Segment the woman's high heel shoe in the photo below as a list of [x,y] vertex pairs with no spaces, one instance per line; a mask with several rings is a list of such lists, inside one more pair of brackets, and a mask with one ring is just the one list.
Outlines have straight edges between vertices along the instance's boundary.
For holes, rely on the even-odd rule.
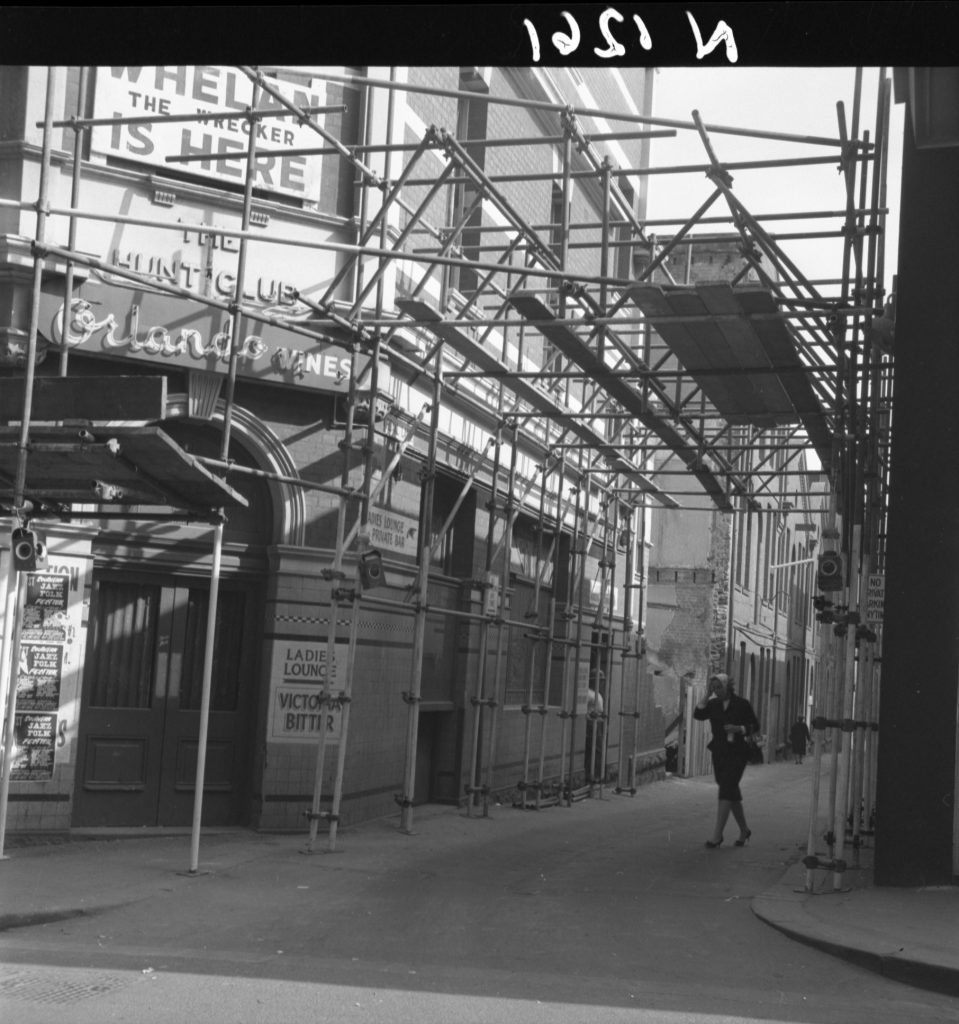
[[705,843],[705,847],[711,849],[716,849],[720,847],[724,839],[720,838],[721,839],[717,841],[707,840]]
[[747,829],[743,835],[735,841],[734,845],[738,847],[742,847],[747,844],[752,834],[751,830]]

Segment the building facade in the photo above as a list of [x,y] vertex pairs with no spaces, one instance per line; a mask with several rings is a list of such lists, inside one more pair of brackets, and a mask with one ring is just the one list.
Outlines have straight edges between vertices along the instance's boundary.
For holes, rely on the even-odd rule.
[[[556,801],[597,783],[630,788],[663,772],[663,727],[641,641],[644,519],[592,487],[580,461],[546,465],[548,425],[512,418],[494,379],[429,379],[403,353],[426,355],[436,338],[400,323],[403,305],[420,301],[464,315],[489,256],[520,221],[574,272],[595,272],[556,226],[584,223],[579,239],[595,238],[605,198],[594,177],[562,181],[562,119],[545,102],[648,112],[651,76],[640,69],[607,74],[471,68],[335,69],[280,71],[258,85],[239,68],[5,68],[3,122],[2,374],[22,380],[31,332],[32,274],[41,267],[35,374],[80,382],[163,377],[166,404],[156,424],[188,454],[226,477],[245,502],[228,511],[219,550],[212,523],[180,513],[174,498],[161,514],[140,504],[73,505],[69,517],[40,508],[29,523],[48,545],[50,575],[67,580],[57,608],[7,602],[6,658],[18,647],[8,822],[16,830],[188,825],[194,810],[201,715],[208,715],[202,823],[296,830],[326,815],[346,824],[436,800],[485,809],[489,802]],[[542,339],[498,336],[488,346],[508,368],[537,368],[557,357]],[[428,275],[381,252],[409,234],[410,244],[438,254]],[[621,166],[643,166],[646,141],[625,139],[601,146]],[[396,203],[391,149],[423,150]],[[471,173],[440,192],[433,185],[451,149]],[[204,651],[214,570],[217,612],[206,709]],[[588,382],[557,377],[563,404],[581,407]],[[317,114],[324,136],[309,133],[280,98]],[[8,517],[1,572],[13,579],[10,538],[23,517]],[[638,214],[644,190],[623,184],[616,201]],[[470,149],[469,141],[489,136],[528,140],[522,145]],[[493,202],[474,183],[509,175]],[[348,328],[364,318],[376,324],[362,346]],[[588,715],[589,687],[598,688],[605,718]],[[403,90],[357,84],[400,74]],[[487,90],[516,98],[516,106],[484,104]],[[444,351],[435,365],[453,373],[463,365]],[[377,347],[392,323],[403,344]],[[253,128],[244,110],[275,108]],[[563,289],[546,284],[548,302],[561,307]],[[460,225],[452,245],[434,225]],[[35,214],[38,191],[46,194],[49,214]],[[366,165],[342,156],[356,146]],[[98,436],[118,420],[93,424]]]

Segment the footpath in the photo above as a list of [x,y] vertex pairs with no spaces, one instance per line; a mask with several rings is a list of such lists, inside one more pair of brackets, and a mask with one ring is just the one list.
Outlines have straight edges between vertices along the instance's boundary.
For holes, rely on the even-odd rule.
[[[190,872],[190,830],[71,831],[66,837],[9,835],[0,865],[0,933],[39,924],[137,906],[147,921],[173,886],[199,885],[197,876],[216,876],[217,904],[207,904],[199,886],[194,906],[197,919],[239,904],[253,912],[260,900],[265,913],[276,911],[277,863],[297,864],[305,860],[305,836],[263,834],[244,830],[202,831],[198,872]],[[754,841],[789,849],[781,879],[764,891],[750,894],[752,912],[762,921],[794,939],[897,981],[950,995],[959,995],[959,887],[892,888],[873,885],[871,848],[845,851],[848,867],[837,890],[833,874],[815,868],[811,880],[802,862],[808,819],[808,789],[797,775],[811,776],[809,763],[803,766],[780,764],[764,766],[750,781],[750,790],[765,789],[765,809],[756,816]],[[462,808],[428,806],[414,810],[414,837],[401,834],[392,818],[369,823],[339,832],[338,869],[371,877],[407,864],[412,874],[425,850],[435,862],[463,865],[476,835]],[[532,812],[496,807],[492,826],[521,857],[524,841],[532,843],[549,815],[577,814],[577,807]],[[600,827],[605,813],[616,816],[615,803],[630,797],[609,795],[605,801],[589,800],[589,815]],[[683,839],[691,848],[701,844],[710,823],[698,819]],[[322,855],[327,838],[321,831],[310,857]],[[666,780],[658,799],[687,780]],[[657,868],[662,872],[682,859],[664,857]],[[661,876],[658,884],[668,890],[670,878]],[[725,843],[731,846],[735,830],[731,827]],[[729,856],[725,847],[710,856]],[[677,865],[676,886],[684,884]]]

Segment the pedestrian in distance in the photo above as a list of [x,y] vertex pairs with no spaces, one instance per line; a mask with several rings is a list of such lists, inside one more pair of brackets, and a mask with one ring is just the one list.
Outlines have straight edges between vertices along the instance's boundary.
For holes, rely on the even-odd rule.
[[585,772],[587,783],[600,782],[603,771],[603,746],[605,735],[604,724],[604,700],[602,692],[606,674],[600,669],[594,669],[590,676],[589,688],[587,692],[586,721]]
[[792,726],[790,730],[789,738],[796,765],[801,765],[811,739],[810,733],[807,724],[802,716],[797,716],[796,722]]
[[733,683],[725,673],[717,673],[710,676],[705,696],[694,706],[693,717],[697,720],[710,722],[712,737],[708,747],[711,752],[715,779],[719,788],[717,814],[713,835],[704,845],[711,850],[722,845],[725,826],[731,813],[741,832],[735,843],[736,847],[746,845],[752,833],[747,824],[740,785],[748,760],[749,750],[747,738],[760,730],[759,722],[749,701],[735,694]]

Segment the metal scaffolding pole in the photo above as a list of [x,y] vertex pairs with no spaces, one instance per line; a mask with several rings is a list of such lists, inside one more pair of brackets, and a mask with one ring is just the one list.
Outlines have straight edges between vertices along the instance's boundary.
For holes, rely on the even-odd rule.
[[480,795],[484,797],[484,811],[488,811],[483,787],[480,783],[482,730],[485,708],[491,708],[492,698],[486,695],[486,672],[490,624],[503,615],[502,605],[505,595],[505,580],[501,584],[494,579],[492,560],[495,523],[495,511],[498,495],[502,440],[502,425],[496,430],[486,545],[485,578],[481,583],[484,616],[479,624],[478,655],[474,692],[470,702],[473,708],[469,765],[469,775],[466,789],[468,817],[472,815],[476,797]]
[[[569,626],[572,616],[571,611],[577,566],[583,504],[581,484],[570,487],[571,499],[575,494],[575,507],[573,517],[573,527],[567,564],[568,568],[565,598],[566,606],[561,616],[565,626],[558,640],[562,646],[562,703],[558,713],[562,722],[559,779],[561,798],[567,806],[571,805],[573,767],[570,752],[571,745],[570,732],[575,733],[576,695],[576,669],[570,670],[570,656],[573,644],[569,637]],[[567,757],[569,761],[567,772]]]
[[[333,696],[334,673],[336,669],[335,647],[339,604],[349,595],[339,584],[346,579],[343,567],[345,550],[348,546],[346,539],[347,500],[342,496],[337,505],[336,529],[333,564],[326,575],[331,584],[329,621],[326,642],[326,677],[320,703],[321,711],[321,722],[315,750],[311,806],[306,815],[309,825],[305,852],[313,853],[320,821],[327,817],[322,810],[325,758],[328,735],[326,708],[335,709],[334,700],[344,711],[348,706]],[[351,357],[347,397],[347,414],[342,448],[343,454],[340,484],[341,491],[349,488],[353,440],[356,387],[355,356]],[[349,598],[353,607],[353,622],[356,620],[354,597],[350,594]],[[375,408],[371,403],[370,416],[374,416]],[[345,738],[341,736],[340,745],[345,745]],[[344,666],[345,671],[349,672],[349,666]]]
[[[835,670],[835,638],[830,630],[822,629],[819,636],[821,677],[816,690],[816,704],[812,724],[813,746],[813,769],[812,773],[805,864],[805,892],[814,892],[814,870],[820,862],[816,852],[817,831],[819,823],[821,798],[822,768],[827,740],[827,731],[833,717],[833,697]],[[830,495],[830,500],[827,524],[823,530],[823,542],[838,534],[835,525],[837,513],[837,496],[834,490]],[[833,743],[833,764],[830,768],[830,781],[834,774],[834,763],[837,756],[835,739]],[[834,811],[831,803],[829,813],[829,821],[833,819]]]
[[[534,637],[532,645],[530,659],[530,670],[526,685],[525,699],[520,711],[524,714],[523,765],[522,777],[518,785],[520,791],[522,808],[526,809],[528,805],[527,791],[533,787],[539,797],[539,787],[529,782],[532,739],[532,716],[534,712],[539,713],[542,721],[546,716],[546,698],[534,709],[533,702],[538,677],[537,658],[544,655],[546,637]],[[543,541],[545,517],[545,503],[549,465],[544,463],[540,468],[542,473],[536,534],[535,580],[531,612],[526,616],[539,618],[541,599],[541,587],[544,563]],[[544,661],[542,677],[548,694],[549,670],[548,661]]]
[[[618,793],[629,791],[632,796],[635,792],[631,779],[628,786],[624,784],[633,761],[626,754],[626,718],[632,718],[634,723],[632,731],[635,734],[635,717],[638,711],[636,704],[637,691],[634,685],[634,707],[632,712],[627,712],[627,682],[629,675],[628,671],[633,655],[629,648],[629,637],[632,631],[631,609],[634,573],[635,541],[633,530],[633,508],[626,506],[620,510],[623,521],[623,535],[625,542],[625,558],[623,584],[624,601],[622,622],[623,642],[621,653],[621,671],[620,704],[618,712],[618,740],[617,785],[614,791]],[[633,745],[635,749],[635,736]]]
[[412,835],[415,796],[417,749],[419,722],[419,704],[421,699],[423,659],[424,655],[431,558],[433,508],[441,392],[440,388],[442,352],[442,345],[436,354],[436,371],[430,424],[427,460],[422,477],[420,522],[413,645],[411,660],[411,679],[409,693],[404,696],[408,709],[404,781],[404,789],[400,803],[401,811],[401,831]]
[[[836,773],[837,783],[837,797],[833,825],[833,832],[835,839],[833,882],[833,891],[842,891],[846,865],[843,857],[846,838],[846,822],[848,810],[848,789],[852,759],[853,733],[846,723],[852,722],[856,664],[855,651],[855,627],[846,634],[844,645],[845,651],[845,662],[840,697],[843,739],[841,751],[837,751],[838,769]],[[858,560],[851,558],[848,588],[848,606],[850,613],[856,614],[860,605],[860,587],[861,579]],[[861,525],[855,524],[853,531],[853,555],[858,548],[861,535]]]
[[[195,874],[199,868],[199,853],[212,685],[213,665],[217,635],[217,616],[224,528],[223,517],[214,527],[214,533],[204,653],[191,839],[190,873]],[[239,354],[242,342],[241,326],[242,322],[239,306],[246,282],[247,242],[242,238],[239,246],[232,318],[230,352],[224,401],[224,415],[220,455],[223,461],[229,461],[233,406]],[[247,172],[245,182],[241,228],[245,232],[249,230],[252,205],[253,173]],[[247,155],[247,167],[252,168],[255,162],[257,133],[255,129],[256,119],[248,114],[249,133]],[[251,107],[255,110],[259,90],[253,85]]]
[[[567,496],[564,508],[563,501],[566,467],[565,459],[559,458],[559,476],[557,488],[557,511],[555,532],[551,542],[552,583],[548,609],[544,655],[544,698],[539,739],[536,791],[536,808],[541,808],[545,783],[545,769],[547,741],[550,732],[548,715],[554,672],[554,649],[556,642],[556,630],[558,599],[558,585],[563,553],[561,540],[564,525],[572,503],[572,492]],[[564,649],[560,674],[560,700],[562,711],[565,691],[565,668],[566,658]],[[561,788],[563,779],[561,769],[558,782]]]
[[[612,715],[614,690],[613,683],[614,655],[614,597],[616,582],[619,496],[607,494],[603,506],[605,522],[601,594],[596,620],[598,625],[602,625],[602,618],[606,616],[606,633],[604,659],[605,663],[605,687],[600,687],[597,691],[603,702],[603,711],[598,713],[597,721],[602,722],[600,758],[599,795],[603,799],[606,778],[610,720]],[[624,676],[623,663],[619,662],[620,684],[618,692],[618,704],[621,711],[624,695]],[[609,509],[611,504],[613,509],[610,516]]]
[[[497,638],[492,691],[491,720],[488,732],[488,746],[485,782],[483,786],[484,815],[488,815],[488,808],[494,786],[497,757],[497,743],[499,723],[504,701],[504,679],[508,628],[505,623],[507,616],[507,598],[512,595],[511,578],[512,534],[513,526],[518,510],[515,499],[516,471],[517,457],[516,430],[514,426],[512,433],[512,441],[507,484],[502,505],[502,535],[500,544],[502,563],[500,571],[502,581],[501,588],[502,602],[497,628]],[[490,515],[498,515],[498,510],[493,502]]]
[[[0,858],[4,857],[6,825],[15,733],[21,614],[26,586],[26,576],[15,568],[11,544],[4,618],[3,651],[6,692],[2,763],[2,775],[0,779]],[[26,349],[23,388],[23,408],[20,425],[13,497],[13,511],[19,523],[23,522],[32,407],[37,351],[40,297],[44,266],[43,256],[38,251],[34,254],[30,318]],[[55,96],[54,70],[47,69],[46,81],[44,127],[36,215],[36,238],[41,244],[44,240],[48,213],[49,180],[51,163],[51,129]]]

